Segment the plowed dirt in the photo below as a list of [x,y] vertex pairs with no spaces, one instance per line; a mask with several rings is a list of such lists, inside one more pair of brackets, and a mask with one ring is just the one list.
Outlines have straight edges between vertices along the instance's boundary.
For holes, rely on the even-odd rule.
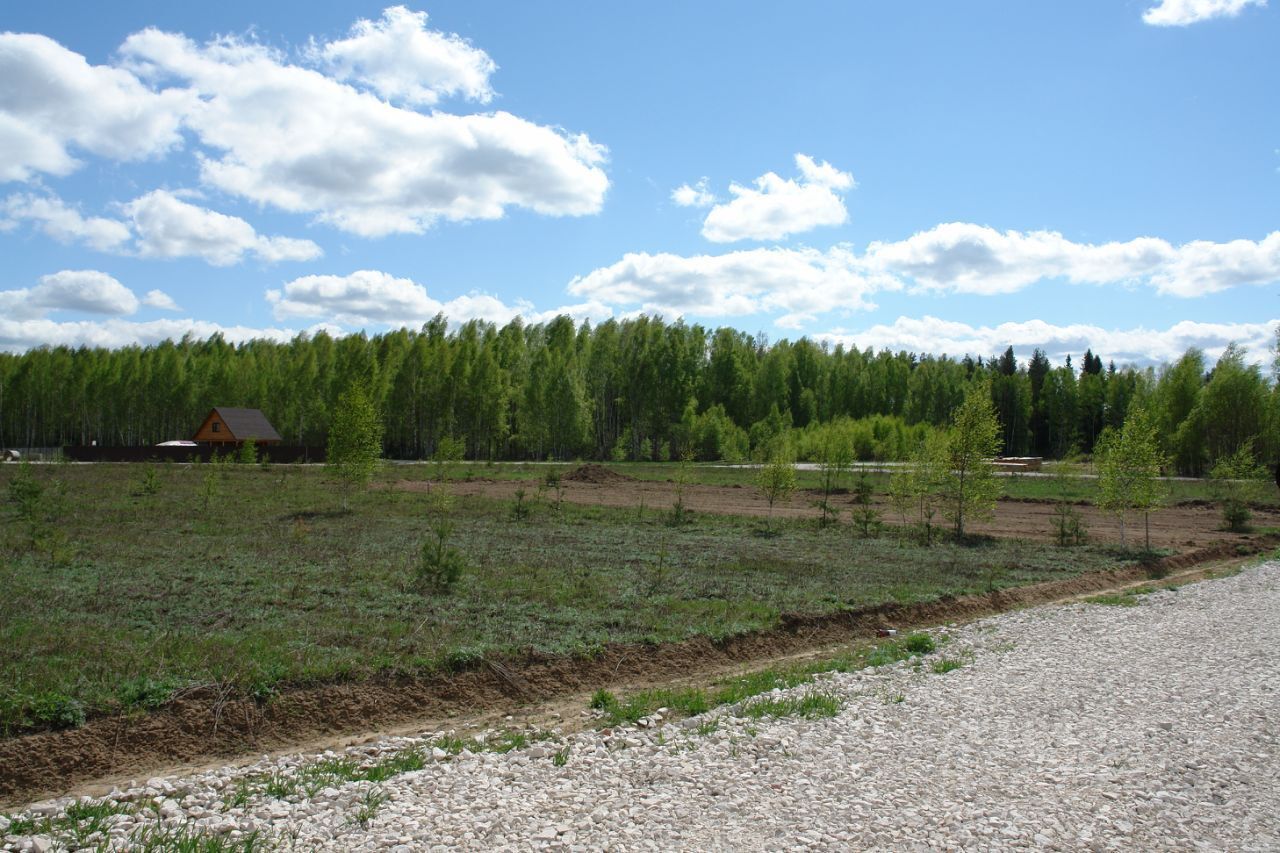
[[[1149,517],[1150,540],[1153,548],[1181,550],[1211,546],[1216,543],[1242,541],[1242,535],[1223,531],[1218,508],[1208,505],[1182,505],[1156,510]],[[568,475],[562,498],[571,503],[617,507],[636,507],[642,504],[650,510],[660,510],[674,503],[677,486],[673,483],[625,479],[623,483],[570,480]],[[1053,504],[1018,500],[1000,500],[993,520],[966,525],[971,532],[1005,538],[1052,541]],[[699,513],[763,517],[770,511],[767,503],[752,487],[685,485],[682,496],[686,510]],[[1076,506],[1086,525],[1092,542],[1120,542],[1120,523],[1115,516],[1088,506]],[[529,486],[527,481],[459,482],[451,486],[455,493],[513,500],[515,489]],[[788,501],[774,504],[773,515],[780,518],[817,518],[815,503],[822,497],[814,490],[801,490]],[[1256,508],[1253,523],[1260,528],[1280,526],[1280,511]],[[1138,517],[1129,519],[1126,535],[1130,542],[1143,542],[1144,520]],[[842,513],[852,508],[852,499],[847,495],[836,495],[832,502]],[[884,522],[894,525],[898,520],[890,505],[879,504]],[[406,480],[398,486],[407,490],[427,490],[430,484]],[[613,476],[624,477],[598,465],[592,465]]]

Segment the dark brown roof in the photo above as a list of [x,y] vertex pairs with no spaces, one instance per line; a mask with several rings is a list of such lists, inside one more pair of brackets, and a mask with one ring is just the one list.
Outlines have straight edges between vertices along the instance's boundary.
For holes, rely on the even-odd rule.
[[243,441],[251,438],[257,440],[282,441],[281,437],[259,409],[241,408],[215,407],[215,411],[235,439]]

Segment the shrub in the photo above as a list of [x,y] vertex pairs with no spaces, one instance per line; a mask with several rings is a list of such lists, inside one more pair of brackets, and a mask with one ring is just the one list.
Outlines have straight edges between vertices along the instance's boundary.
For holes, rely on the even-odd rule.
[[35,698],[30,707],[29,716],[33,723],[47,726],[54,729],[67,729],[82,726],[86,720],[86,714],[84,706],[80,701],[60,693],[46,693]]

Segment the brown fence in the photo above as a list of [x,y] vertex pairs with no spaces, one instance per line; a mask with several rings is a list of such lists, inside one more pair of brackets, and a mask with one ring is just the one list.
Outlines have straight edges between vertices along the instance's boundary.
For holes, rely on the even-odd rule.
[[[93,446],[68,446],[61,448],[65,459],[78,462],[147,462],[162,461],[185,462],[208,462],[215,456],[233,458],[240,452],[234,447],[207,445],[199,445],[194,447],[180,446],[107,447]],[[325,461],[325,449],[321,447],[270,445],[256,447],[259,461],[265,459],[272,463],[317,463]]]

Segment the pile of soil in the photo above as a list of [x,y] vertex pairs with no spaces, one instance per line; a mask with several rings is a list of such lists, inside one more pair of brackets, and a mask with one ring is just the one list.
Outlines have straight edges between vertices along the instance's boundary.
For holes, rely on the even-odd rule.
[[635,478],[616,472],[596,463],[586,463],[563,475],[562,479],[565,481],[598,484],[608,484],[628,482],[634,482]]

